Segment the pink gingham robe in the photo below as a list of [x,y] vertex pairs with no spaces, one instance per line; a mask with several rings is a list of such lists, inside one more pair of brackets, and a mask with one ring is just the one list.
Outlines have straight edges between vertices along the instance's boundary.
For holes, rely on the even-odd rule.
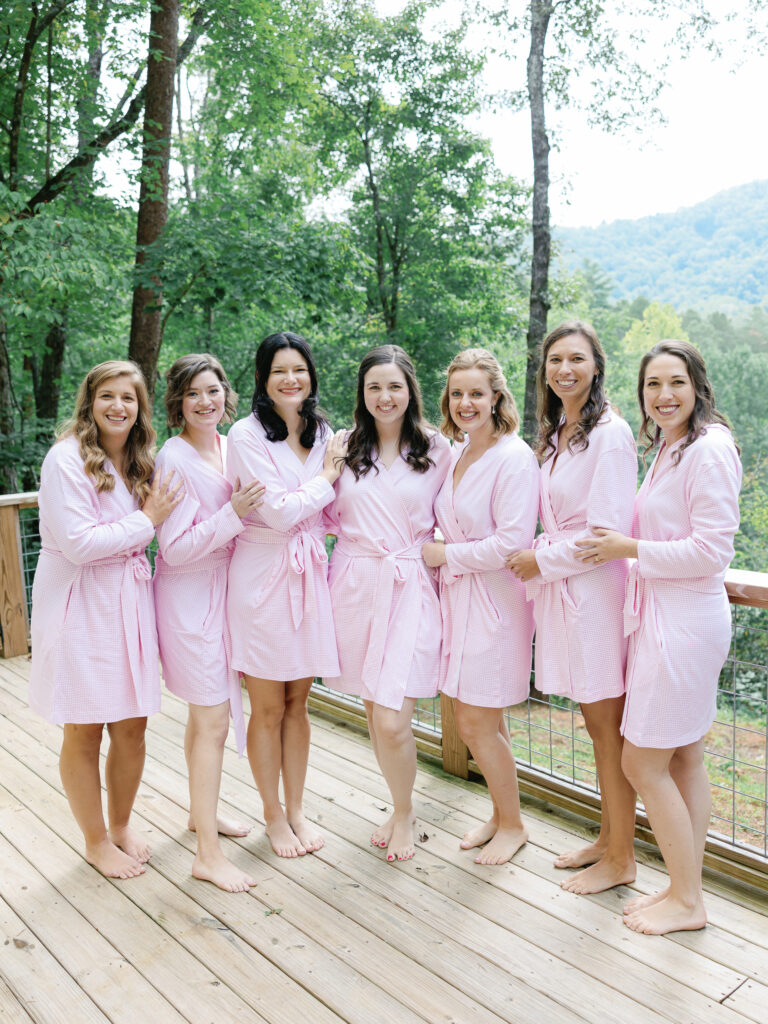
[[69,436],[52,447],[43,462],[39,495],[41,550],[33,586],[30,707],[53,723],[97,724],[147,716],[160,710],[160,686],[157,641],[150,566],[144,551],[154,535],[154,527],[117,473],[112,492],[97,492],[92,479],[86,475],[77,440]]
[[285,441],[270,443],[260,422],[252,414],[236,423],[228,433],[227,476],[231,483],[238,477],[243,482],[256,478],[266,486],[265,503],[244,519],[245,529],[238,535],[230,566],[227,613],[232,641],[232,665],[236,670],[258,678],[281,681],[339,674],[335,635],[328,591],[323,509],[334,497],[333,486],[321,476],[329,432],[320,430],[304,465]]
[[536,625],[535,680],[537,689],[587,703],[623,695],[627,644],[623,631],[622,611],[628,566],[626,560],[614,561],[598,566],[578,560],[575,540],[590,536],[594,526],[630,533],[637,475],[637,459],[635,441],[626,422],[609,409],[590,433],[587,450],[560,453],[542,465],[540,513],[542,531],[534,543],[540,575],[527,582],[527,595],[533,599]]
[[716,423],[686,449],[675,467],[669,457],[682,440],[670,446],[656,474],[650,469],[637,496],[632,535],[639,539],[638,554],[628,581],[625,620],[630,639],[627,674],[627,697],[621,731],[636,747],[675,748],[695,742],[707,733],[715,717],[717,680],[730,646],[731,615],[723,578],[734,553],[733,540],[739,525],[738,497],[741,483],[741,465],[730,431]]
[[502,436],[482,457],[468,468],[454,490],[453,472],[463,447],[454,448],[451,468],[435,504],[436,519],[445,540],[446,564],[440,568],[440,598],[443,620],[441,691],[467,704],[499,708],[524,701],[529,693],[531,670],[531,649],[534,628],[532,606],[526,599],[524,584],[505,568],[505,556],[512,551],[531,548],[537,523],[539,496],[539,468],[533,452],[517,434]]
[[[156,460],[156,471],[163,479],[172,469],[183,482],[185,493],[181,502],[157,529],[159,548],[155,563],[154,589],[159,646],[165,684],[171,692],[191,703],[204,706],[217,705],[229,700],[239,753],[243,752],[245,744],[241,688],[238,674],[229,668],[229,636],[226,621],[227,575],[235,538],[242,530],[243,524],[231,505],[232,485],[186,441],[177,436],[166,441]],[[219,442],[222,461],[226,459],[226,438],[221,436]]]
[[421,555],[422,544],[433,539],[435,522],[433,504],[445,477],[450,458],[449,442],[435,433],[430,453],[434,463],[425,473],[415,472],[401,455],[388,470],[380,462],[357,480],[347,467],[335,485],[336,497],[327,514],[327,529],[339,537],[332,556],[329,578],[341,673],[325,680],[330,687],[399,711],[405,697],[424,698],[435,696],[438,688],[441,629],[440,609],[435,582]]

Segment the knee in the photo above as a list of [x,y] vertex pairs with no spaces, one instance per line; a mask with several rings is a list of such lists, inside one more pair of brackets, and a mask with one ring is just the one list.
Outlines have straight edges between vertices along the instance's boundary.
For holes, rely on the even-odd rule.
[[489,723],[487,715],[480,714],[474,707],[457,703],[456,708],[456,723],[460,738],[472,750],[476,748],[482,740],[487,738],[489,731],[498,733],[498,724],[489,730]]
[[308,721],[307,697],[305,695],[297,696],[293,696],[287,695],[284,706],[284,718],[289,719],[293,722],[303,722]]
[[111,745],[131,752],[135,751],[140,752],[144,750],[145,746],[146,718],[138,718],[130,719],[108,725]]
[[279,730],[283,722],[286,712],[286,706],[281,703],[271,703],[252,708],[249,724],[249,728],[273,730]]
[[390,715],[385,713],[375,716],[375,733],[378,741],[388,747],[400,746],[412,738],[412,730],[410,721],[403,721],[401,717],[394,714]]
[[622,771],[631,786],[639,793],[646,787],[651,780],[653,773],[649,771],[648,765],[644,762],[642,754],[637,748],[633,748],[625,743],[622,751],[621,766]]
[[98,758],[100,750],[104,727],[100,725],[67,724],[64,728],[64,738],[61,751],[77,751]]
[[199,713],[190,718],[191,736],[193,744],[201,740],[221,746],[225,744],[229,727],[229,708],[228,704],[221,708],[215,707],[201,709],[203,714]]

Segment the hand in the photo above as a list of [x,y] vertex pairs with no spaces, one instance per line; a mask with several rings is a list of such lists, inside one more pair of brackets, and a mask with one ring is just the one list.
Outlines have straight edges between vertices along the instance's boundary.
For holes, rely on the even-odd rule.
[[344,459],[346,455],[348,446],[348,431],[339,429],[327,443],[322,474],[332,485],[338,479],[344,467]]
[[175,474],[172,469],[161,482],[160,475],[156,473],[153,479],[151,489],[141,508],[144,513],[152,522],[155,527],[162,523],[182,500],[184,496],[183,480],[180,478],[173,488],[172,483]]
[[421,548],[422,557],[428,567],[433,568],[437,568],[447,563],[444,541],[436,541],[434,542],[425,542]]
[[511,570],[516,577],[524,582],[534,578],[540,574],[540,571],[536,557],[536,552],[532,549],[527,549],[514,552],[507,556],[505,560],[506,567]]
[[581,561],[598,565],[617,559],[637,557],[637,540],[626,536],[616,531],[598,527],[593,529],[593,536],[575,541],[575,545],[579,550],[576,557]]
[[254,479],[244,487],[241,487],[240,479],[236,477],[235,486],[230,501],[234,510],[240,519],[244,518],[263,503],[266,490],[265,485]]

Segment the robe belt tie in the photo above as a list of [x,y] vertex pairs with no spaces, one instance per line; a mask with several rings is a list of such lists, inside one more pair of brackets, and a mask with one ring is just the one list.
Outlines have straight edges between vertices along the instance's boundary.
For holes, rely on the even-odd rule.
[[297,529],[289,533],[283,533],[268,528],[249,525],[237,540],[248,543],[273,545],[286,548],[288,568],[288,586],[293,626],[298,629],[305,617],[317,620],[318,616],[315,589],[315,573],[318,567],[328,561],[325,546],[325,533],[323,527],[318,527],[316,531]]

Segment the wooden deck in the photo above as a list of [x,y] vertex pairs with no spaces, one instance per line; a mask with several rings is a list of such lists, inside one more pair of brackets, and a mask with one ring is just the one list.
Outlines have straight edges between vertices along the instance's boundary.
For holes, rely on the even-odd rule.
[[[254,819],[254,832],[246,840],[226,840],[230,856],[259,880],[248,895],[226,894],[189,876],[195,838],[185,829],[187,798],[183,751],[184,705],[166,696],[163,714],[150,719],[146,772],[137,803],[137,825],[151,838],[154,854],[145,876],[125,882],[106,880],[83,861],[79,834],[63,795],[56,765],[61,732],[31,713],[25,705],[27,658],[0,661],[0,1018],[4,1024],[118,1022],[217,1024],[225,1022],[330,1022],[575,1024],[579,1022],[735,1024],[768,1022],[768,903],[765,896],[708,876],[710,926],[703,932],[660,937],[637,936],[621,925],[620,908],[629,888],[586,898],[561,891],[551,855],[572,844],[580,826],[532,802],[524,804],[532,839],[509,866],[482,869],[457,847],[457,836],[487,813],[488,799],[479,785],[457,781],[430,766],[420,766],[416,787],[421,841],[415,860],[394,867],[368,845],[369,829],[387,815],[387,794],[366,739],[347,726],[315,717],[307,799],[309,814],[326,830],[326,848],[294,862],[273,857],[260,824],[261,806],[246,762],[227,750],[222,795],[231,812]],[[657,863],[646,850],[635,889],[649,892],[663,882]]]

